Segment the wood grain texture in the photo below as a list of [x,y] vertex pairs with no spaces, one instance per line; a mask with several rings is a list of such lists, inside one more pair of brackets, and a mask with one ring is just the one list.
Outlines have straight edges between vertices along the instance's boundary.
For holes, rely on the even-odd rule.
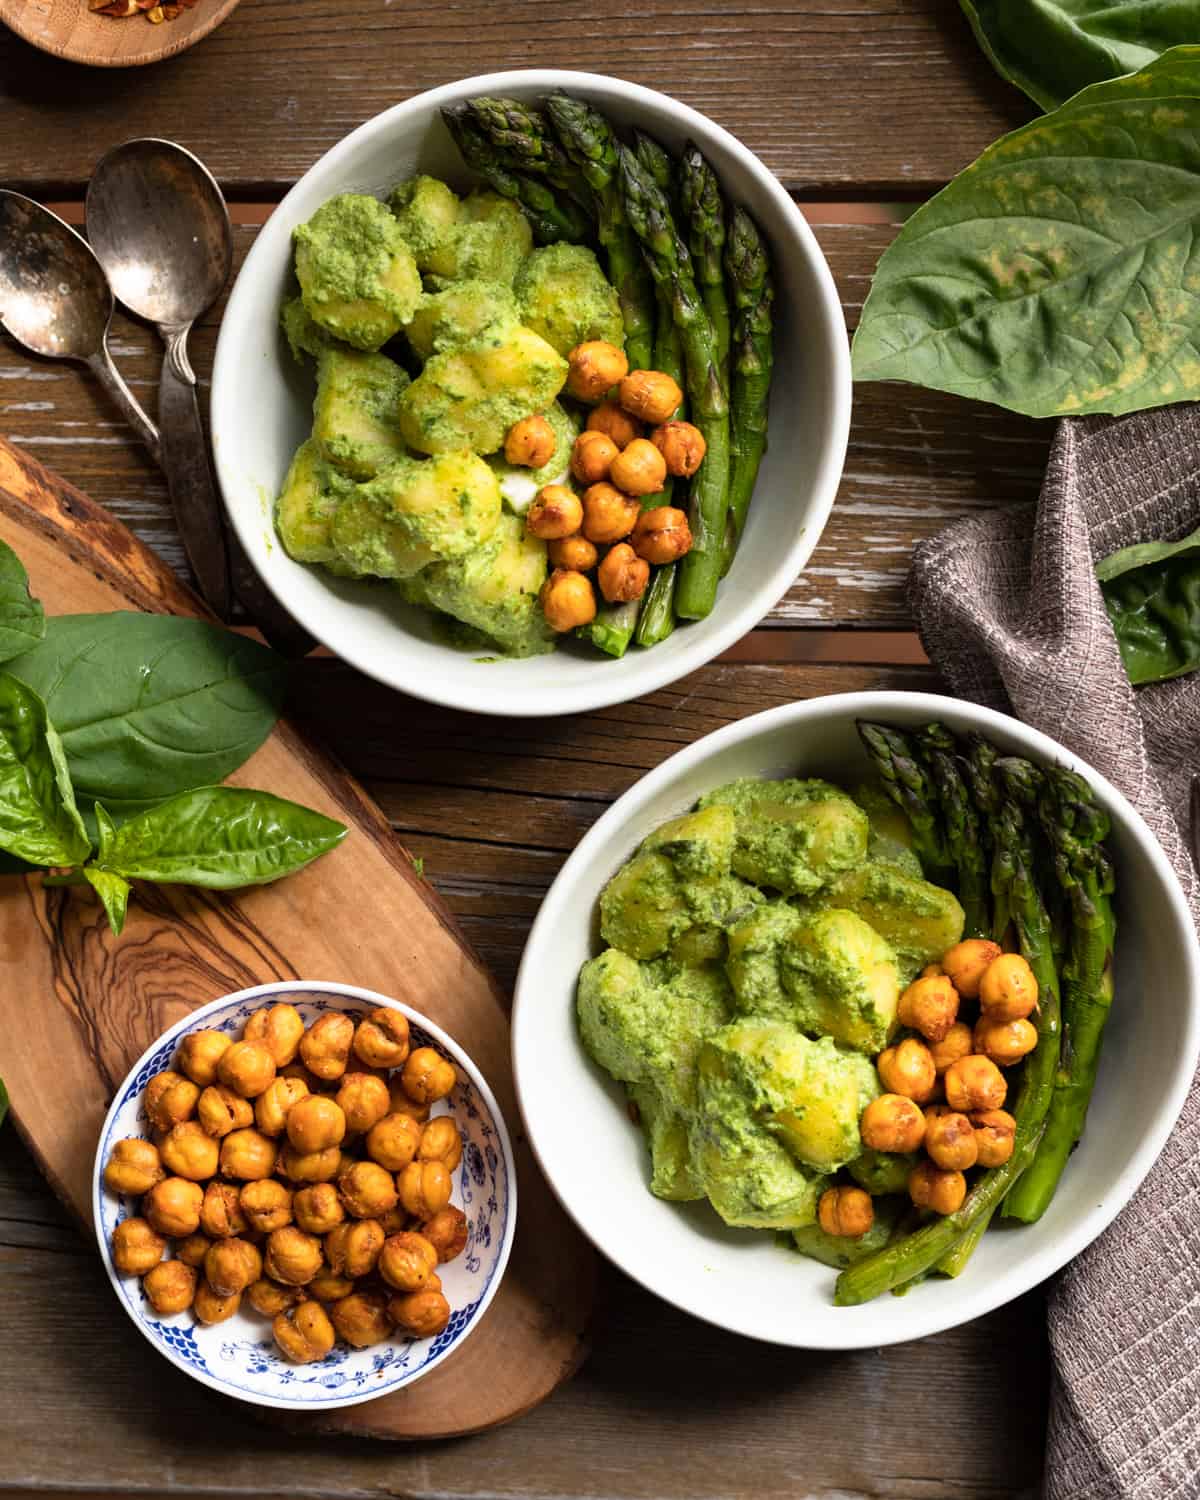
[[80,0],[0,0],[0,19],[26,42],[57,59],[94,67],[117,68],[148,65],[179,54],[207,36],[232,13],[241,0],[200,0],[196,8],[183,11],[172,21],[153,25],[142,15],[117,19],[89,10]]
[[[0,948],[7,982],[0,988],[0,1022],[13,1040],[4,1052],[4,1074],[17,1124],[56,1190],[83,1220],[89,1219],[91,1166],[103,1113],[136,1056],[181,1015],[226,992],[269,980],[333,977],[397,996],[442,1024],[463,1044],[492,1086],[514,1136],[522,1214],[510,1268],[478,1332],[459,1354],[411,1389],[321,1419],[330,1429],[407,1437],[461,1433],[508,1420],[542,1399],[581,1359],[594,1272],[592,1254],[552,1198],[519,1131],[503,996],[429,883],[420,879],[384,817],[349,776],[285,722],[231,780],[268,788],[347,822],[352,834],[336,851],[285,882],[230,894],[139,885],[124,933],[113,938],[93,901],[80,890],[45,889],[38,878],[5,881],[0,892]],[[203,611],[148,549],[86,499],[9,446],[0,443],[0,535],[22,556],[34,590],[51,614],[131,608],[197,615]],[[30,1023],[31,993],[42,999]]]

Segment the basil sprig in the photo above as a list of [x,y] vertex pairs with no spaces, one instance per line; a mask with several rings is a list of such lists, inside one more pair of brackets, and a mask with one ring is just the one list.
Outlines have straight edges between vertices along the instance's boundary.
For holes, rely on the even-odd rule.
[[43,637],[45,630],[45,619],[42,605],[30,595],[27,573],[16,554],[7,544],[0,542],[0,663],[26,651]]

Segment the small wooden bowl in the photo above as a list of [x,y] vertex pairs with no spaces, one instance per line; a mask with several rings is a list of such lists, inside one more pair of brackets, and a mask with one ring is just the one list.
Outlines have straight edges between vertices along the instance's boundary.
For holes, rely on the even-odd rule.
[[160,61],[184,51],[216,29],[236,8],[240,0],[197,0],[195,7],[181,12],[174,20],[151,25],[142,15],[119,19],[87,10],[86,0],[0,0],[0,19],[25,40],[47,53],[81,64],[99,67],[139,66]]

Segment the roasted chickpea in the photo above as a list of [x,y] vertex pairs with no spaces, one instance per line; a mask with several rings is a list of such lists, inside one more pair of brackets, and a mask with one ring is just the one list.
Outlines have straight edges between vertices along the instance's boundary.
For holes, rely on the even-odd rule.
[[897,1015],[901,1024],[920,1032],[931,1042],[943,1041],[957,1017],[960,996],[945,975],[918,979],[908,986],[900,996]]
[[364,1218],[342,1223],[325,1236],[325,1256],[330,1268],[337,1274],[352,1278],[364,1277],[375,1270],[386,1239],[381,1223],[375,1218]]
[[582,484],[588,485],[608,479],[611,466],[622,450],[609,436],[594,430],[586,430],[577,437],[573,446],[570,463],[571,474]]
[[405,1115],[422,1124],[429,1120],[432,1106],[427,1102],[419,1102],[411,1098],[404,1088],[402,1078],[396,1074],[389,1082],[390,1102],[391,1113]]
[[284,1285],[263,1276],[250,1285],[245,1292],[246,1299],[257,1313],[266,1317],[273,1318],[299,1303],[304,1297],[304,1292],[301,1288]]
[[309,1094],[300,1099],[288,1112],[286,1126],[288,1141],[295,1150],[302,1153],[312,1153],[339,1146],[346,1134],[346,1116],[337,1101],[326,1096]]
[[416,1157],[422,1137],[422,1126],[410,1116],[390,1113],[372,1127],[366,1138],[366,1149],[369,1157],[391,1172],[400,1172]]
[[1001,1108],[1005,1101],[1008,1086],[1001,1072],[990,1058],[975,1053],[953,1063],[943,1074],[947,1101],[952,1109],[964,1113]]
[[292,1206],[293,1194],[284,1184],[273,1178],[268,1178],[246,1183],[240,1191],[240,1205],[249,1227],[257,1233],[268,1234],[292,1221],[293,1213]]
[[975,1134],[978,1152],[977,1160],[979,1165],[985,1167],[994,1167],[1002,1165],[1009,1160],[1014,1150],[1016,1122],[1011,1114],[1001,1109],[991,1109],[972,1113],[970,1117]]
[[562,485],[550,484],[542,487],[526,513],[526,529],[531,535],[547,541],[566,537],[578,532],[583,521],[583,506],[581,500],[573,491]]
[[546,580],[539,593],[539,601],[547,624],[558,633],[565,633],[589,623],[595,618],[596,608],[595,594],[590,580],[581,573],[556,568]]
[[205,1278],[213,1290],[221,1296],[237,1295],[263,1275],[263,1258],[256,1246],[244,1239],[232,1238],[215,1242],[206,1253],[204,1264]]
[[338,1176],[342,1166],[342,1155],[338,1147],[328,1147],[319,1151],[305,1153],[286,1143],[279,1155],[279,1172],[294,1183],[328,1183]]
[[586,430],[602,433],[611,439],[618,450],[624,449],[631,442],[642,435],[642,427],[615,402],[606,400],[590,412],[586,424]]
[[189,1079],[201,1088],[212,1085],[216,1078],[216,1069],[220,1058],[231,1044],[231,1038],[224,1033],[213,1029],[206,1029],[186,1035],[181,1042],[178,1052],[178,1064]]
[[199,1232],[187,1236],[176,1243],[175,1256],[186,1264],[195,1268],[202,1266],[205,1255],[213,1242],[204,1234]]
[[360,1021],[355,1031],[353,1049],[355,1056],[369,1067],[388,1069],[400,1067],[409,1055],[410,1047],[409,1024],[403,1013],[386,1007],[380,1007]]
[[333,1302],[351,1294],[354,1290],[354,1280],[347,1275],[336,1273],[328,1264],[324,1264],[316,1276],[304,1287],[307,1295],[323,1303]]
[[421,1289],[417,1292],[398,1294],[388,1302],[388,1312],[395,1325],[405,1333],[415,1338],[425,1338],[432,1337],[443,1331],[449,1322],[451,1311],[448,1301],[440,1290]]
[[339,1079],[345,1072],[354,1036],[355,1027],[350,1015],[330,1013],[320,1017],[306,1033],[300,1044],[300,1054],[304,1063],[317,1078],[327,1081]]
[[235,1315],[241,1306],[241,1291],[230,1294],[219,1294],[206,1280],[201,1279],[196,1287],[192,1307],[193,1314],[197,1321],[207,1326],[213,1325],[225,1321]]
[[934,977],[943,975],[945,971],[940,963],[930,963],[923,968],[919,977],[924,978]]
[[193,1303],[198,1277],[195,1269],[177,1260],[161,1261],[145,1275],[142,1282],[143,1291],[154,1310],[159,1316],[170,1316],[186,1311]]
[[257,1180],[271,1176],[275,1170],[278,1154],[276,1142],[252,1127],[231,1132],[220,1144],[220,1170],[224,1176],[246,1181]]
[[431,1242],[419,1233],[403,1232],[390,1236],[384,1243],[379,1255],[378,1268],[383,1280],[395,1289],[405,1292],[419,1291],[438,1264],[437,1250]]
[[933,1058],[936,1072],[940,1078],[951,1064],[963,1057],[970,1055],[974,1048],[971,1028],[966,1023],[957,1021],[951,1027],[942,1040],[930,1044],[930,1053]]
[[442,1115],[428,1122],[421,1132],[417,1156],[423,1160],[440,1160],[450,1173],[455,1170],[461,1161],[463,1149],[461,1134],[452,1116]]
[[566,383],[567,391],[578,400],[586,402],[597,402],[626,376],[629,362],[622,350],[605,341],[591,340],[579,344],[567,354],[569,368]]
[[289,1003],[281,1002],[255,1011],[248,1019],[243,1030],[243,1039],[266,1045],[278,1069],[287,1066],[296,1059],[300,1043],[305,1031],[303,1019],[295,1006]]
[[168,1131],[176,1124],[192,1119],[201,1092],[196,1083],[176,1072],[168,1070],[153,1076],[146,1085],[143,1101],[146,1114],[155,1130]]
[[247,1227],[247,1222],[240,1204],[239,1189],[233,1185],[217,1181],[210,1181],[206,1186],[200,1214],[200,1228],[209,1239],[218,1240],[243,1234]]
[[636,500],[624,494],[611,483],[603,482],[587,487],[582,497],[582,531],[585,538],[593,543],[601,545],[617,542],[628,536],[633,529],[640,513],[640,506]]
[[412,1052],[403,1069],[402,1076],[402,1086],[409,1097],[420,1103],[434,1103],[450,1094],[456,1082],[456,1073],[452,1064],[431,1047],[421,1047]]
[[123,1220],[115,1226],[111,1236],[111,1250],[114,1266],[121,1275],[143,1276],[160,1262],[166,1248],[166,1238],[155,1230],[145,1218],[133,1217]]
[[386,1082],[377,1075],[362,1073],[346,1073],[335,1100],[345,1116],[347,1132],[354,1135],[364,1134],[388,1113],[390,1106],[389,1091]]
[[1005,1022],[1027,1018],[1038,1006],[1038,983],[1025,957],[1015,953],[1003,953],[986,968],[979,983],[979,997],[982,1010],[990,1021]]
[[628,602],[641,598],[649,583],[649,564],[637,556],[630,544],[622,542],[612,546],[598,567],[598,581],[602,595],[609,603]]
[[652,564],[661,565],[669,563],[687,554],[693,545],[693,539],[685,512],[675,507],[661,506],[641,513],[634,528],[632,539],[633,548],[639,557]]
[[124,1195],[142,1195],[166,1176],[158,1149],[152,1142],[139,1138],[126,1138],[116,1142],[104,1170],[103,1181],[110,1191]]
[[265,1274],[274,1280],[290,1285],[304,1285],[319,1272],[324,1258],[321,1240],[291,1224],[274,1231],[267,1238],[263,1263]]
[[597,548],[580,533],[569,537],[552,540],[548,544],[547,551],[550,564],[553,568],[581,572],[587,572],[596,565],[598,558]]
[[909,1175],[908,1188],[910,1199],[916,1207],[928,1209],[940,1215],[947,1215],[955,1212],[961,1207],[966,1195],[966,1179],[961,1171],[943,1169],[927,1159],[919,1162]]
[[329,1314],[338,1335],[348,1343],[357,1348],[365,1347],[381,1342],[389,1336],[394,1326],[394,1321],[389,1314],[387,1301],[382,1294],[369,1292],[356,1292],[329,1305]]
[[820,1227],[829,1235],[838,1237],[859,1238],[872,1227],[874,1220],[873,1208],[870,1196],[861,1188],[849,1186],[834,1186],[822,1193],[818,1206],[818,1216]]
[[217,1074],[221,1083],[243,1097],[249,1099],[256,1098],[274,1081],[277,1071],[274,1056],[266,1043],[255,1041],[235,1041],[224,1053],[217,1064]]
[[861,1117],[860,1132],[864,1144],[875,1150],[892,1153],[914,1152],[921,1144],[925,1131],[925,1118],[914,1101],[904,1096],[892,1093],[885,1093],[869,1103]]
[[397,1188],[390,1173],[373,1160],[356,1162],[339,1176],[338,1189],[344,1206],[350,1215],[357,1218],[376,1218],[392,1209],[397,1201]]
[[185,1237],[198,1231],[204,1192],[199,1183],[176,1176],[167,1178],[153,1187],[145,1196],[142,1207],[147,1220],[158,1233],[174,1238]]
[[414,1218],[427,1221],[448,1204],[452,1189],[449,1172],[441,1161],[417,1161],[413,1162],[398,1175],[397,1182],[401,1206]]
[[382,1215],[378,1221],[383,1229],[385,1236],[406,1231],[410,1226],[410,1219],[398,1202],[395,1207],[386,1214]]
[[915,1038],[906,1038],[896,1045],[887,1048],[878,1058],[877,1067],[880,1079],[885,1089],[894,1094],[903,1095],[920,1104],[928,1102],[933,1094],[937,1077],[934,1061],[929,1049],[923,1042]]
[[465,1249],[468,1238],[468,1227],[465,1214],[456,1206],[446,1206],[420,1224],[418,1232],[433,1244],[439,1262],[445,1263],[455,1259]]
[[289,1312],[281,1312],[273,1319],[272,1332],[276,1345],[288,1359],[301,1364],[321,1360],[331,1351],[336,1339],[334,1326],[324,1308],[316,1301],[305,1301]]
[[651,434],[651,440],[664,458],[667,472],[676,477],[690,477],[696,473],[706,454],[706,440],[699,429],[688,421],[674,420],[656,427]]
[[941,961],[941,969],[950,979],[960,996],[970,999],[979,999],[981,976],[992,962],[1001,955],[1002,950],[998,944],[986,939],[967,939],[947,950]]
[[258,1129],[264,1134],[275,1137],[284,1132],[287,1116],[293,1106],[309,1094],[307,1083],[300,1079],[277,1076],[265,1091],[259,1095],[254,1104],[254,1118]]
[[932,1120],[927,1119],[925,1149],[936,1166],[945,1170],[964,1171],[975,1165],[978,1152],[973,1126],[965,1114],[953,1111],[947,1111]]
[[199,1182],[213,1176],[217,1170],[220,1149],[216,1140],[206,1133],[197,1121],[189,1120],[173,1126],[164,1138],[159,1149],[162,1161],[167,1170],[175,1175]]
[[626,494],[641,496],[656,494],[664,488],[667,475],[667,466],[663,455],[655,445],[647,439],[640,438],[634,440],[612,460],[609,474],[610,482]]
[[536,414],[524,418],[513,424],[506,435],[504,446],[505,459],[510,465],[539,469],[543,468],[553,458],[557,445],[555,430],[545,416]]
[[224,1085],[210,1085],[204,1089],[200,1096],[197,1107],[197,1119],[206,1133],[217,1139],[223,1138],[234,1130],[246,1128],[254,1123],[254,1106],[251,1102]]
[[1000,1067],[1011,1066],[1036,1048],[1038,1036],[1035,1026],[1028,1019],[1019,1019],[1005,1022],[992,1020],[992,1012],[985,1011],[976,1025],[974,1033],[974,1044],[977,1051],[987,1056]]
[[619,388],[619,404],[627,412],[652,426],[656,426],[672,421],[683,400],[683,393],[676,381],[663,372],[642,370],[633,372],[621,380]]
[[295,1193],[292,1202],[292,1211],[296,1223],[305,1232],[316,1235],[323,1235],[343,1221],[345,1212],[336,1189],[331,1182],[326,1181],[302,1188]]

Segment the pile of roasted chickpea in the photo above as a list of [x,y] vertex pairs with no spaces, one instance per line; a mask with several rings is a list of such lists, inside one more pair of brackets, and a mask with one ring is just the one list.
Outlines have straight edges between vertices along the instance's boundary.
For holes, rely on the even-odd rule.
[[[609,604],[639,600],[649,584],[651,566],[673,562],[689,552],[693,540],[685,511],[672,506],[642,509],[642,498],[662,492],[668,475],[690,479],[703,461],[707,443],[693,424],[673,419],[684,397],[673,377],[654,370],[630,370],[625,354],[610,342],[586,341],[570,351],[566,391],[581,402],[596,404],[572,449],[571,473],[583,488],[581,496],[562,484],[543,485],[526,514],[527,531],[547,542],[551,570],[539,598],[547,623],[560,634],[588,624],[596,617],[597,600],[590,574],[594,569],[599,590]],[[518,421],[507,433],[504,456],[509,463],[538,469],[550,461],[557,441],[547,418],[537,415]]]
[[[966,1172],[974,1167],[997,1167],[1008,1161],[1014,1149],[1016,1121],[1004,1108],[1008,1084],[1001,1070],[1016,1064],[1037,1046],[1037,1030],[1029,1018],[1037,1007],[1039,985],[1026,959],[987,940],[971,938],[950,949],[902,993],[897,1013],[901,1025],[917,1033],[886,1048],[876,1060],[884,1092],[867,1106],[859,1122],[863,1145],[883,1153],[926,1153],[908,1174],[908,1194],[915,1207],[944,1216],[962,1206],[967,1190]],[[873,1210],[870,1196],[860,1187],[838,1186],[826,1190],[819,1203],[819,1223],[830,1235],[857,1238],[872,1228]],[[973,1025],[960,1016],[964,1002],[979,1009]]]
[[300,1363],[320,1360],[340,1338],[360,1349],[399,1333],[423,1339],[444,1330],[451,1314],[436,1267],[459,1256],[467,1242],[466,1217],[451,1201],[451,1175],[462,1159],[462,1139],[451,1115],[431,1116],[431,1106],[449,1094],[456,1081],[454,1066],[429,1046],[411,1049],[408,1023],[401,1012],[382,1007],[359,1018],[328,1012],[307,1028],[294,1005],[279,1002],[252,1014],[239,1041],[215,1029],[184,1036],[173,1068],[150,1078],[142,1100],[154,1139],[126,1138],[114,1144],[103,1176],[113,1193],[141,1197],[141,1213],[121,1220],[111,1235],[112,1260],[120,1275],[140,1276],[146,1299],[161,1317],[190,1310],[200,1323],[217,1324],[236,1314],[243,1300],[272,1321],[275,1342],[287,1358]]

